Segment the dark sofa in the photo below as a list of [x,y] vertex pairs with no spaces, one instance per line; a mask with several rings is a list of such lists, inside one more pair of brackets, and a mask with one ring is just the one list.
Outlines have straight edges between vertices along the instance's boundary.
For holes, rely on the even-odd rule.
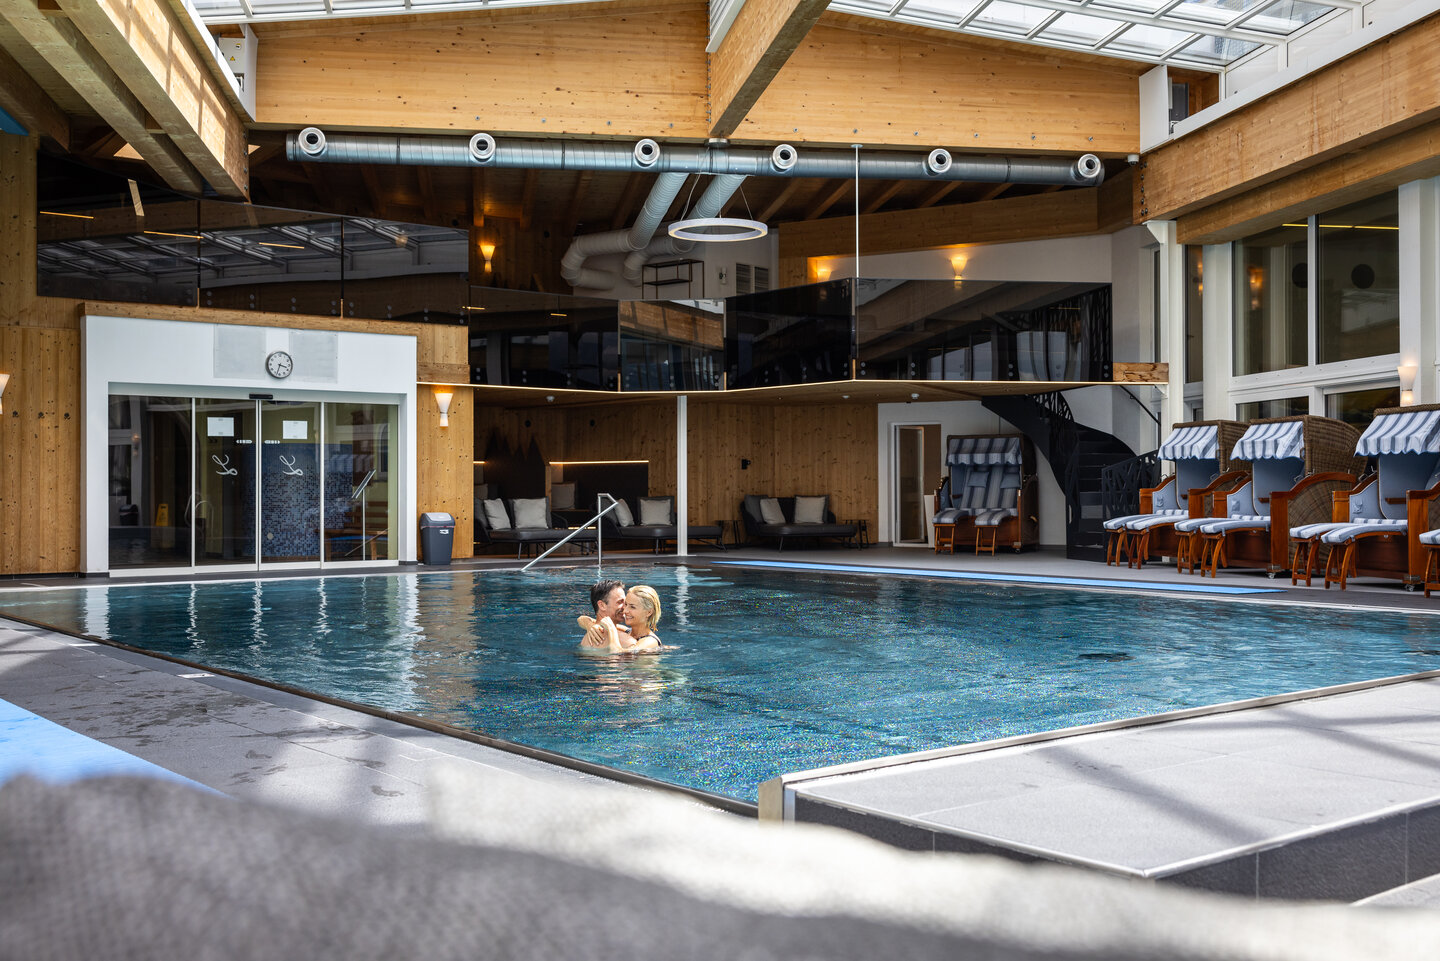
[[[538,554],[543,546],[556,543],[573,533],[560,516],[550,510],[547,498],[517,499],[497,499],[481,501],[475,513],[476,540],[478,545],[515,544],[517,559],[527,552]],[[569,543],[586,546],[595,544],[596,531],[592,528],[580,531]],[[543,520],[547,526],[541,526],[538,522]],[[505,527],[500,524],[502,513]]]
[[[678,524],[675,509],[675,499],[671,496],[637,498],[634,503],[622,498],[617,498],[624,506],[624,511],[610,511],[603,520],[605,536],[626,540],[651,542],[653,553],[660,554],[665,542],[678,540]],[[687,528],[687,540],[705,543],[723,551],[723,526],[718,524],[710,525],[689,524]],[[642,521],[656,521],[661,518],[655,515],[663,515],[665,523],[642,523]]]
[[[783,550],[786,538],[841,539],[849,546],[854,546],[859,526],[853,522],[839,523],[829,507],[828,495],[775,498],[767,498],[757,495],[746,495],[740,506],[740,515],[747,541],[777,540],[777,550]],[[778,520],[765,518],[762,501],[775,500],[784,518]],[[804,508],[812,509],[817,506],[814,502],[823,496],[824,503],[814,517],[796,517],[797,501]]]

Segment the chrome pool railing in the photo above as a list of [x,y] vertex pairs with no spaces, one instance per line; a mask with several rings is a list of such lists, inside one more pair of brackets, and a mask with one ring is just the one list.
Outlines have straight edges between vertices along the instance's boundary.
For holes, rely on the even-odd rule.
[[[608,493],[599,493],[597,497],[597,513],[591,518],[522,567],[519,572],[525,572],[589,527],[594,525],[596,531],[597,581],[601,579],[603,567],[603,551],[602,547],[603,533],[599,521],[618,506],[619,501]],[[608,506],[601,507],[607,498],[610,502]]]

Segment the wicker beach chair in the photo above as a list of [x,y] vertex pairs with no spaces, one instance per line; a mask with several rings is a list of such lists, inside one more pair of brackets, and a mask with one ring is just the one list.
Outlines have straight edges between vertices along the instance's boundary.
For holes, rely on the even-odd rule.
[[1107,563],[1118,563],[1121,554],[1125,554],[1129,565],[1138,568],[1154,553],[1164,556],[1174,556],[1182,542],[1173,534],[1176,522],[1187,517],[1208,515],[1214,491],[1231,486],[1248,472],[1248,466],[1240,462],[1231,463],[1230,452],[1247,427],[1239,421],[1218,420],[1178,423],[1156,453],[1160,459],[1175,462],[1175,473],[1166,477],[1155,488],[1142,488],[1139,493],[1140,513],[1108,519],[1103,525],[1107,533]]
[[[1350,576],[1365,576],[1400,579],[1411,590],[1424,581],[1423,554],[1417,537],[1434,525],[1427,522],[1432,492],[1440,492],[1440,404],[1380,409],[1357,443],[1356,454],[1374,458],[1377,465],[1375,485],[1378,517],[1365,517],[1353,523],[1335,526],[1319,535],[1319,543],[1330,550],[1326,560],[1325,587],[1333,583],[1344,589]],[[1420,503],[1412,524],[1412,498]]]
[[1354,453],[1360,431],[1343,421],[1311,414],[1253,421],[1230,453],[1232,458],[1251,462],[1251,478],[1224,494],[1225,516],[1187,519],[1176,524],[1176,531],[1190,533],[1192,558],[1198,559],[1202,574],[1208,571],[1213,578],[1220,566],[1254,566],[1273,577],[1290,567],[1290,528],[1333,518],[1333,493],[1353,487],[1365,460]]
[[977,554],[984,550],[993,554],[998,543],[1017,551],[1038,544],[1038,483],[1034,471],[1034,448],[1029,439],[1018,435],[957,435],[946,438],[946,475],[936,495],[937,512],[934,518],[935,552],[954,552],[956,546],[972,546]]

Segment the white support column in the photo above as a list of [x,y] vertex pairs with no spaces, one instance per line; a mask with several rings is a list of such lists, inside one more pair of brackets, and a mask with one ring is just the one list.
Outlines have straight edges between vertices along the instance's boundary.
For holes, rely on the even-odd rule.
[[1203,250],[1204,284],[1202,293],[1203,367],[1203,416],[1208,419],[1229,419],[1234,417],[1235,406],[1230,395],[1233,361],[1233,249],[1230,244],[1206,245]]
[[1440,314],[1440,177],[1402,184],[1398,189],[1399,221],[1400,328],[1399,333],[1399,364],[1415,364],[1417,371],[1413,387],[1413,404],[1433,403],[1440,399]]
[[1160,255],[1159,281],[1160,287],[1158,301],[1161,312],[1159,328],[1161,334],[1156,356],[1168,362],[1168,379],[1161,406],[1161,440],[1169,433],[1170,425],[1187,420],[1184,403],[1185,363],[1185,265],[1182,246],[1176,242],[1176,225],[1174,221],[1149,221],[1146,226],[1159,243]]
[[677,395],[676,424],[676,520],[677,539],[676,550],[677,556],[688,556],[688,420],[687,395]]

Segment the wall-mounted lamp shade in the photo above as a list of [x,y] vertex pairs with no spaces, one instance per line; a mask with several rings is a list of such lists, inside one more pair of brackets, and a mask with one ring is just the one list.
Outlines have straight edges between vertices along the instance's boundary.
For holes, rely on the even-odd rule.
[[0,414],[3,414],[3,394],[11,375],[7,373],[0,373]]
[[1413,386],[1419,368],[1414,364],[1405,364],[1397,366],[1400,390],[1400,406],[1410,406],[1414,403]]
[[962,255],[951,256],[951,262],[954,279],[958,280],[962,278],[962,275],[968,259]]
[[440,415],[440,426],[444,428],[449,426],[448,415],[449,410],[453,397],[453,390],[434,390],[434,395]]
[[828,280],[831,273],[831,268],[827,266],[821,266],[816,268],[817,281],[824,282]]
[[492,260],[496,247],[494,243],[488,242],[479,244],[479,248],[484,261],[486,273],[492,271]]

